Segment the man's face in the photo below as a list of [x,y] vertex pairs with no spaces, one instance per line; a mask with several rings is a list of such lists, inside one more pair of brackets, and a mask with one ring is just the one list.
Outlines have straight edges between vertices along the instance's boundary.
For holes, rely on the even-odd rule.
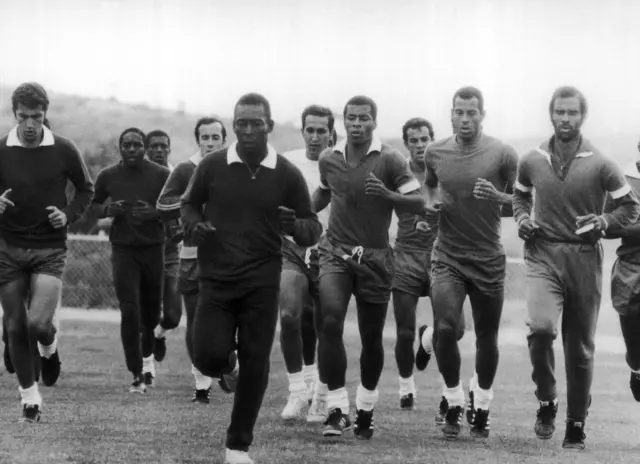
[[135,132],[128,132],[123,137],[120,149],[122,159],[126,166],[131,167],[138,166],[143,161],[145,152],[144,141],[143,137],[139,134]]
[[223,148],[224,142],[222,132],[222,125],[217,122],[214,123],[201,125],[198,129],[198,143],[200,151],[203,156]]
[[405,145],[410,154],[411,159],[415,162],[421,163],[424,162],[424,158],[428,144],[432,141],[427,126],[422,126],[418,128],[409,128],[407,131],[407,138]]
[[308,154],[316,158],[319,156],[322,151],[328,147],[331,141],[332,134],[329,128],[329,117],[324,117],[313,115],[306,115],[304,125],[302,132]]
[[163,166],[168,166],[168,158],[171,152],[170,147],[170,142],[168,137],[164,136],[152,136],[149,142],[147,153],[150,160],[154,162]]
[[41,104],[34,108],[29,108],[20,102],[15,112],[15,116],[18,124],[18,129],[19,139],[26,144],[33,144],[41,140],[43,123],[46,115]]
[[370,105],[347,105],[344,123],[347,134],[348,141],[356,145],[360,145],[368,143],[372,140],[374,131],[377,126],[376,122],[372,116],[372,109]]
[[257,150],[267,145],[268,135],[273,130],[273,124],[266,114],[265,108],[260,104],[255,105],[251,104],[246,105],[242,104],[236,106],[234,114],[234,131],[236,135],[238,143],[244,150],[251,151]]
[[580,100],[576,97],[570,97],[566,98],[557,98],[554,102],[551,118],[556,138],[561,141],[569,141],[574,139],[579,136],[581,127],[584,119],[581,111]]
[[471,141],[478,135],[481,129],[484,118],[484,113],[480,111],[478,98],[474,97],[470,99],[463,99],[456,96],[451,113],[451,117],[453,129],[458,138],[465,141]]

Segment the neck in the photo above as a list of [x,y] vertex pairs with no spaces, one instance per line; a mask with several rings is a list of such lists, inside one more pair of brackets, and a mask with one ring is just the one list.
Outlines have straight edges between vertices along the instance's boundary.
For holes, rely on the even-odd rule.
[[27,142],[23,139],[21,133],[20,135],[20,131],[18,131],[18,138],[23,148],[37,148],[41,143],[43,139],[44,135],[44,131],[41,131],[40,135],[37,137],[35,141],[31,142]]
[[310,152],[307,148],[306,153],[306,158],[312,161],[318,161],[319,157],[319,154],[323,151],[321,150],[318,154]]
[[456,142],[460,145],[464,147],[468,147],[475,146],[477,143],[482,134],[481,132],[477,132],[472,138],[468,139],[464,139],[462,138],[458,135],[456,135]]
[[260,164],[266,157],[268,153],[268,149],[266,145],[262,146],[259,146],[254,149],[247,150],[238,144],[237,149],[239,157],[246,163],[251,166],[256,166]]
[[556,153],[560,155],[562,159],[570,158],[576,155],[580,147],[582,140],[581,134],[573,139],[565,141],[560,140],[556,137],[554,137],[553,145],[553,149]]
[[423,171],[427,168],[426,167],[424,159],[422,160],[417,160],[413,158],[411,158],[411,163],[422,171]]
[[348,141],[347,147],[350,156],[354,157],[359,159],[365,157],[368,152],[372,143],[372,140],[369,140],[361,144],[355,144],[351,141]]

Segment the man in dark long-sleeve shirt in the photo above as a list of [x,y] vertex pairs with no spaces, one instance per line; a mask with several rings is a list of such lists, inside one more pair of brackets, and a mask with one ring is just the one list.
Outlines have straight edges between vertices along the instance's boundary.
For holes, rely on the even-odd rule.
[[[630,378],[630,387],[635,400],[640,402],[640,220],[624,227],[614,223],[606,230],[606,237],[611,239],[620,238],[621,244],[617,250],[617,257],[611,272],[611,296],[613,305],[619,315],[621,330],[626,347],[626,361],[631,371]],[[635,195],[640,197],[640,162],[634,161],[625,168],[624,174]],[[615,208],[615,202],[609,195],[604,212],[612,212]],[[638,147],[640,151],[640,142]]]
[[[119,144],[122,161],[99,172],[96,181],[96,192],[92,207],[98,217],[113,217],[109,236],[112,246],[112,270],[116,295],[119,301],[121,314],[121,336],[128,370],[133,374],[134,380],[129,390],[133,393],[144,393],[153,382],[154,370],[153,348],[154,330],[159,322],[161,312],[165,237],[164,227],[155,206],[165,182],[169,175],[169,169],[144,159],[145,147],[145,134],[137,128],[128,128],[121,134]],[[104,205],[108,197],[111,201]]]
[[207,156],[198,164],[182,200],[182,218],[188,235],[199,243],[198,252],[200,291],[193,327],[193,363],[204,374],[215,378],[230,370],[235,336],[238,331],[238,347],[239,375],[230,425],[227,433],[225,462],[232,464],[249,464],[253,462],[247,452],[253,440],[253,430],[268,382],[271,352],[278,315],[278,295],[282,264],[281,233],[290,234],[299,246],[313,246],[319,239],[322,229],[312,209],[307,185],[300,170],[269,146],[266,139],[273,128],[268,100],[257,94],[246,94],[236,105],[234,113],[234,128],[238,141],[226,149]]
[[[535,425],[536,435],[542,439],[552,438],[558,405],[554,367],[553,342],[557,335],[558,319],[562,313],[562,330],[567,382],[567,419],[563,448],[584,449],[584,426],[591,400],[596,327],[601,300],[603,250],[599,240],[609,227],[625,227],[636,220],[640,211],[638,201],[615,162],[602,154],[581,136],[580,129],[587,112],[587,102],[581,92],[572,87],[561,87],[554,92],[549,109],[555,133],[551,140],[523,156],[519,162],[513,207],[520,237],[525,240],[525,258],[527,269],[528,342],[537,398],[540,404]],[[603,213],[607,193],[614,199],[615,209],[609,213]],[[535,215],[531,218],[533,189],[535,189]],[[591,230],[580,231],[584,226]]]
[[[60,298],[66,255],[67,226],[82,216],[93,196],[93,184],[81,155],[73,142],[52,133],[44,124],[49,102],[46,91],[36,82],[19,85],[12,97],[13,111],[18,124],[8,135],[0,140],[0,257],[0,300],[8,333],[10,357],[19,381],[23,407],[23,419],[33,422],[39,420],[42,400],[35,381],[33,346],[37,341],[41,357],[43,383],[49,387],[56,382],[60,373],[60,362],[57,347],[56,330],[52,320]],[[66,187],[69,180],[76,189],[72,201],[67,202]],[[25,304],[28,300],[28,312]]]

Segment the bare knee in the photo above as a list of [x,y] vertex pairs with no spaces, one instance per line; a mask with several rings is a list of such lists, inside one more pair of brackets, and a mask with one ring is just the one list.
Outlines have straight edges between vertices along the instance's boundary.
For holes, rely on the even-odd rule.
[[280,320],[281,327],[281,331],[286,333],[299,332],[301,327],[301,317],[299,307],[297,310],[290,305],[286,307],[281,307]]
[[52,322],[50,318],[29,318],[28,325],[30,334],[38,338],[44,337],[48,335],[51,331],[52,327]]
[[397,326],[397,343],[413,344],[415,337],[415,327]]
[[451,318],[444,318],[436,322],[436,328],[438,340],[457,341],[459,334],[459,330],[457,321]]
[[342,338],[344,329],[344,320],[336,315],[328,315],[323,318],[322,325],[322,333],[325,338],[334,339],[338,338]]

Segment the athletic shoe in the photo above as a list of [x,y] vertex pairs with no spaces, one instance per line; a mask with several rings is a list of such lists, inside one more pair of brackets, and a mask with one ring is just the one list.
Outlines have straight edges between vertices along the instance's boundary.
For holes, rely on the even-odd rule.
[[306,421],[310,424],[321,423],[327,422],[328,414],[328,408],[326,400],[326,397],[320,397],[314,396],[313,400],[308,412]]
[[147,388],[151,388],[154,387],[154,382],[155,378],[153,374],[149,372],[147,372],[143,374],[144,382]]
[[585,445],[584,441],[586,437],[584,433],[584,422],[578,422],[567,420],[566,425],[565,437],[563,441],[562,447],[566,449],[572,449],[581,450],[585,449]]
[[400,400],[400,408],[403,410],[414,410],[415,408],[415,399],[413,394],[409,392],[409,394],[402,396]]
[[7,372],[11,374],[15,374],[15,369],[12,363],[11,356],[10,358],[9,348],[7,343],[5,343],[3,356],[4,360],[4,364]]
[[[631,374],[630,381],[630,385],[631,391],[635,400],[639,402],[640,402],[640,373],[636,373],[632,372]],[[6,364],[6,359],[5,361],[5,366]],[[9,370],[8,367],[7,370]]]
[[38,405],[32,405],[24,404],[23,406],[22,417],[19,422],[27,422],[32,423],[39,422],[41,417],[41,413]]
[[474,424],[474,420],[476,409],[475,411],[474,397],[474,393],[473,391],[469,391],[469,400],[468,407],[466,411],[466,418],[469,425],[473,425]]
[[490,414],[489,410],[477,409],[473,415],[473,420],[472,427],[470,431],[471,436],[477,438],[488,438],[490,431]]
[[304,417],[303,411],[308,404],[306,397],[290,394],[287,402],[281,414],[281,418],[285,421],[292,421],[300,419]]
[[59,378],[61,370],[61,363],[59,357],[59,353],[57,349],[49,358],[43,357],[40,358],[41,364],[41,371],[42,381],[45,386],[53,386]]
[[227,448],[225,452],[225,457],[224,464],[254,464],[254,461],[251,459],[246,451],[232,450]]
[[555,420],[558,408],[557,403],[551,402],[540,402],[540,407],[537,412],[537,417],[534,429],[536,434],[539,439],[551,439],[555,431]]
[[208,404],[210,403],[210,395],[211,389],[210,387],[206,389],[194,389],[194,393],[193,397],[191,401],[195,403]]
[[142,393],[140,394],[146,393],[146,383],[144,377],[140,374],[141,375],[136,375],[134,376],[134,380],[129,389],[130,394],[131,393]]
[[443,396],[442,395],[441,400],[438,412],[435,417],[435,421],[436,425],[440,426],[444,426],[446,423],[446,417],[449,407],[447,399]]
[[167,349],[166,344],[166,338],[164,337],[162,338],[155,338],[154,343],[154,353],[153,351],[155,361],[161,362],[165,359]]
[[357,410],[356,415],[354,433],[356,437],[360,439],[371,439],[374,431],[373,409],[372,411]]
[[442,430],[444,434],[447,438],[455,438],[459,435],[461,428],[462,421],[464,412],[464,407],[460,406],[450,406],[445,417],[445,424]]
[[350,430],[352,427],[351,420],[347,414],[343,414],[341,408],[336,408],[331,410],[324,425],[323,436],[328,437],[337,437],[342,436],[344,432]]
[[[421,371],[425,370],[430,360],[433,349],[432,339],[433,335],[433,329],[427,325],[422,325],[419,329],[418,336],[419,344],[418,349],[416,355],[415,364],[417,369]],[[422,340],[424,332],[427,331],[427,337],[429,341],[427,346],[423,346]]]

